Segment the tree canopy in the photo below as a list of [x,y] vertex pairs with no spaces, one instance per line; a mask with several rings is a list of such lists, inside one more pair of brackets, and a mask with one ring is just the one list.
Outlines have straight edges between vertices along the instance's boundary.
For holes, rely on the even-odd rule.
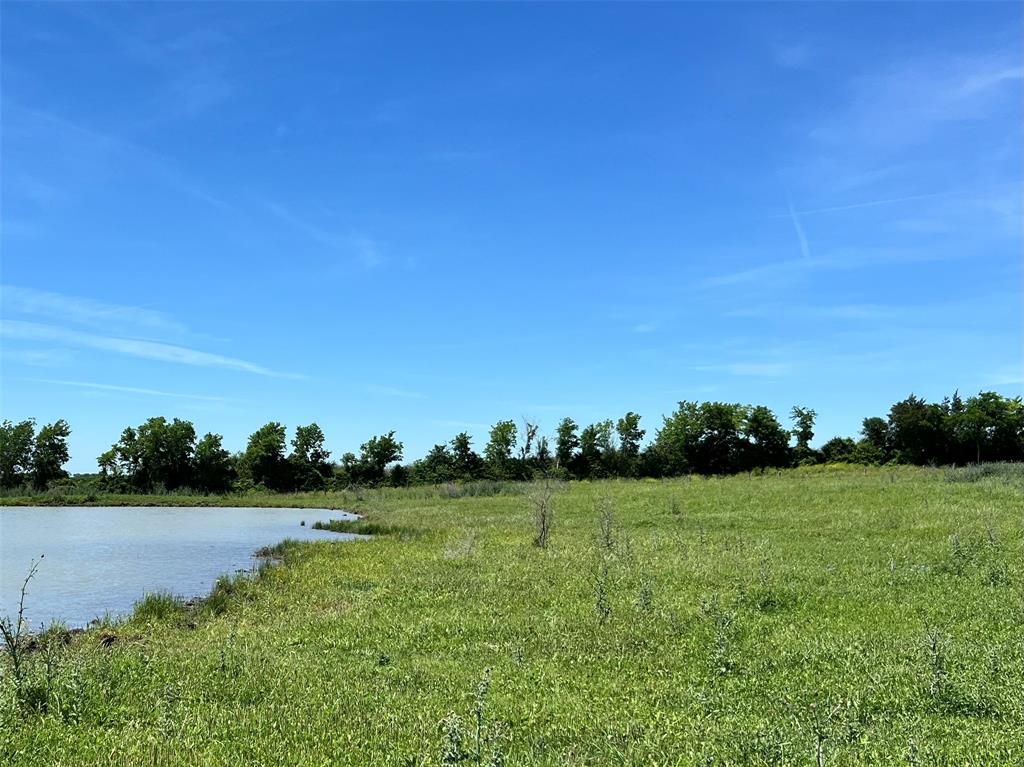
[[[276,491],[319,490],[350,485],[423,484],[487,479],[524,481],[541,475],[581,480],[608,477],[664,477],[691,473],[712,475],[816,463],[860,463],[963,464],[975,461],[1024,461],[1024,407],[1020,398],[984,391],[965,399],[957,393],[933,403],[912,394],[891,406],[887,415],[864,418],[859,438],[838,435],[813,448],[816,411],[799,405],[791,408],[792,428],[786,429],[768,406],[735,403],[680,401],[646,444],[640,415],[632,410],[618,418],[601,420],[582,427],[569,416],[558,421],[553,434],[553,451],[538,424],[525,420],[521,430],[513,420],[500,420],[491,428],[482,455],[476,452],[467,431],[435,445],[421,458],[403,465],[404,447],[394,430],[365,440],[358,455],[347,451],[333,464],[325,433],[316,423],[296,427],[290,443],[283,423],[269,421],[250,435],[244,450],[234,456],[224,447],[222,435],[207,432],[200,440],[191,421],[157,416],[123,430],[118,440],[98,458],[100,484],[110,492],[141,492],[188,489],[214,494],[258,487]],[[63,419],[36,429],[33,419],[0,422],[0,486],[8,489],[31,486],[41,490],[65,480],[70,428]]]

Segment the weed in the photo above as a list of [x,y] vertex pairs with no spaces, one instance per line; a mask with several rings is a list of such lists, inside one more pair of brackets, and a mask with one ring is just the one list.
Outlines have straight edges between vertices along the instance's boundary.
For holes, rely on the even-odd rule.
[[29,583],[36,574],[43,556],[38,560],[34,560],[30,565],[29,571],[21,585],[17,613],[13,618],[6,616],[0,617],[0,631],[4,644],[4,652],[11,665],[16,693],[20,694],[25,678],[25,662],[29,647],[28,635],[25,630],[26,626],[25,613],[25,599]]
[[439,727],[442,735],[440,762],[445,767],[456,765],[486,765],[486,767],[503,767],[506,759],[506,743],[507,735],[504,723],[488,720],[486,704],[491,682],[491,671],[488,667],[477,686],[474,701],[472,733],[467,734],[465,725],[461,717],[452,712],[442,720]]
[[598,545],[609,553],[614,551],[616,545],[615,534],[614,506],[610,498],[606,497],[601,500],[600,507]]
[[545,478],[535,483],[529,495],[529,499],[534,508],[534,521],[535,535],[533,541],[534,545],[542,549],[547,548],[554,521],[554,514],[553,501],[556,490],[555,486],[551,479]]
[[949,675],[946,658],[946,637],[935,628],[931,626],[926,633],[925,646],[927,651],[929,671],[929,681],[928,692],[935,700],[942,700],[947,696],[949,681]]
[[700,616],[712,627],[712,640],[710,656],[710,665],[713,672],[721,676],[728,674],[735,669],[735,662],[733,658],[732,651],[734,632],[734,624],[738,615],[733,611],[727,611],[722,608],[717,599],[702,599],[700,603]]
[[971,553],[958,534],[955,533],[950,536],[949,542],[950,548],[950,570],[957,575],[962,575],[971,561]]
[[645,574],[640,578],[640,587],[638,599],[638,607],[645,612],[651,612],[653,607],[654,591],[653,580]]
[[603,625],[607,622],[611,615],[610,592],[611,587],[609,565],[607,561],[603,558],[594,576],[595,611],[598,617],[599,624]]
[[673,495],[670,499],[669,507],[669,511],[670,515],[675,517],[680,516],[683,514],[682,506],[681,506],[677,497]]

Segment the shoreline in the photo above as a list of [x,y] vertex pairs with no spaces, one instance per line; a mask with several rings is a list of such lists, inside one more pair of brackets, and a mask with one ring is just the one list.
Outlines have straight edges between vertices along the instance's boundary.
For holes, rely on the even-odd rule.
[[[70,623],[60,618],[54,618],[45,624],[40,622],[37,629],[24,631],[23,635],[30,645],[35,645],[37,639],[53,631],[70,635],[86,634],[98,630],[119,628],[132,619],[138,607],[150,597],[166,597],[184,614],[196,614],[215,596],[224,579],[233,583],[239,580],[255,582],[266,568],[285,564],[285,550],[287,546],[321,542],[333,544],[372,538],[381,531],[364,532],[357,528],[365,521],[365,515],[345,508],[322,505],[314,507],[270,505],[194,506],[170,503],[141,505],[134,503],[115,505],[97,503],[88,508],[215,508],[285,510],[300,512],[319,511],[344,513],[348,518],[318,520],[307,526],[303,520],[301,527],[321,531],[329,535],[322,540],[298,540],[287,535],[274,543],[261,545],[250,552],[250,567],[223,571],[213,579],[206,593],[178,594],[168,591],[143,591],[127,610],[114,614],[97,615],[84,623]],[[87,508],[81,504],[51,504],[40,508]],[[23,509],[31,506],[20,504],[7,504],[8,508]]]

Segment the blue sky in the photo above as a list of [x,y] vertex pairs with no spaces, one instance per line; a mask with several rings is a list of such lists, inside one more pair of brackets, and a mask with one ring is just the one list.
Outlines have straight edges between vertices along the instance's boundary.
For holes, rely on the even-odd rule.
[[4,4],[2,23],[2,417],[70,420],[73,470],[88,471],[125,426],[159,414],[191,418],[201,432],[221,432],[232,450],[266,420],[321,424],[336,455],[394,428],[411,459],[465,428],[484,442],[488,425],[501,418],[537,419],[548,433],[565,414],[584,424],[635,409],[652,432],[680,398],[766,403],[781,415],[798,402],[818,409],[820,439],[857,432],[860,422],[913,391],[928,398],[989,388],[1014,396],[1022,391],[1022,9],[1016,4],[627,5],[73,4]]

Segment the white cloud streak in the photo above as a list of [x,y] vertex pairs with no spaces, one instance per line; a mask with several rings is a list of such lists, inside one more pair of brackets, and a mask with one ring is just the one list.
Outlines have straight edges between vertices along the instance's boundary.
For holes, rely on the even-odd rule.
[[146,388],[81,381],[35,378],[37,379],[24,379],[30,382],[120,393],[138,394],[152,396],[210,402],[227,402],[228,400],[222,397],[171,392]]
[[43,317],[47,319],[58,319],[72,323],[109,330],[116,328],[130,330],[134,333],[150,333],[164,335],[183,335],[187,333],[187,328],[164,313],[140,307],[107,303],[88,298],[72,296],[9,285],[5,285],[0,288],[0,302],[4,315],[17,314]]
[[752,377],[764,377],[771,378],[788,376],[792,371],[793,367],[790,363],[739,362],[719,365],[707,365],[693,367],[696,371],[707,372],[726,373],[733,376]]
[[810,261],[811,259],[808,243],[806,236],[799,219],[793,207],[792,202],[789,202],[789,213],[799,242],[801,253],[805,261]]
[[161,342],[116,337],[83,332],[39,323],[14,320],[0,321],[0,336],[18,340],[42,341],[108,352],[139,358],[192,366],[235,370],[263,376],[285,378],[303,378],[294,374],[277,372],[257,364],[240,359]]
[[273,201],[265,201],[264,206],[276,217],[315,242],[331,250],[356,259],[366,268],[373,268],[383,263],[384,259],[377,242],[373,238],[363,235],[343,235],[328,230],[297,215],[289,209]]
[[364,387],[368,393],[376,395],[409,399],[426,399],[426,395],[420,393],[382,385],[369,384]]

